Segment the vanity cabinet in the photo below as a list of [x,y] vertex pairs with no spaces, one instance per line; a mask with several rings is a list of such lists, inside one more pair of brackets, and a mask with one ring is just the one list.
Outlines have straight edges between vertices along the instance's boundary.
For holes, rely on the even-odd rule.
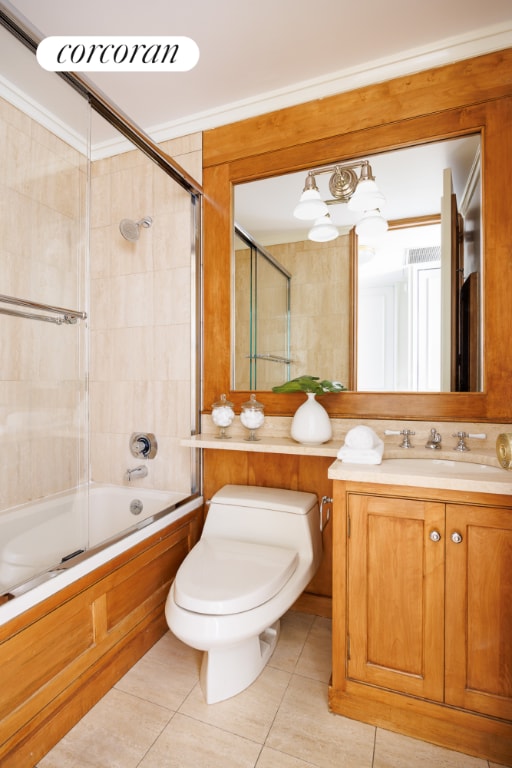
[[330,692],[330,707],[334,712],[512,766],[512,499],[507,496],[335,481],[333,520],[333,671]]

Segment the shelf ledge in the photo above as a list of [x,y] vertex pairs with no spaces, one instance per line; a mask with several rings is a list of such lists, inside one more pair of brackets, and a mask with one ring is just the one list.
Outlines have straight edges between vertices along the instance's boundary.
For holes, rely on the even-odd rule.
[[263,437],[257,441],[249,441],[236,436],[226,439],[219,439],[213,435],[201,434],[180,440],[180,445],[190,447],[206,449],[246,451],[253,452],[283,454],[305,455],[336,458],[338,452],[341,445],[341,441],[330,441],[321,445],[309,446],[295,442],[292,438],[282,437]]

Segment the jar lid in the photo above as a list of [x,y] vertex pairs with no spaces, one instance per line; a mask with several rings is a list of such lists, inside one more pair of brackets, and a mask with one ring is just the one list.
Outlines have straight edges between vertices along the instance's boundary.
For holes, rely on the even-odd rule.
[[227,398],[226,394],[221,394],[220,397],[219,401],[216,402],[212,404],[212,408],[229,407],[233,407],[233,402],[227,400]]
[[246,410],[248,409],[259,410],[264,411],[264,405],[256,400],[255,394],[251,394],[249,400],[242,404],[241,408]]

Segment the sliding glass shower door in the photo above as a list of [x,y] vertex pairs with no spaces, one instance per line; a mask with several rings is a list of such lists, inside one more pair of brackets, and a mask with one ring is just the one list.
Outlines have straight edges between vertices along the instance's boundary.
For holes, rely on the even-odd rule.
[[290,363],[290,273],[267,251],[242,230],[237,227],[235,253],[235,316],[233,325],[235,334],[234,345],[234,388],[245,390],[269,390],[289,379]]

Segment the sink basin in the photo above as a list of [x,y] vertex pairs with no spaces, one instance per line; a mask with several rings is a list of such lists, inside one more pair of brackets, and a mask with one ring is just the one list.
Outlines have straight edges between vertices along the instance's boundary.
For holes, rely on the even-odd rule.
[[383,464],[387,466],[391,469],[403,470],[409,472],[416,472],[446,476],[459,475],[472,477],[480,475],[505,479],[503,475],[504,470],[488,465],[444,459],[426,458],[395,458],[391,459],[384,459]]

